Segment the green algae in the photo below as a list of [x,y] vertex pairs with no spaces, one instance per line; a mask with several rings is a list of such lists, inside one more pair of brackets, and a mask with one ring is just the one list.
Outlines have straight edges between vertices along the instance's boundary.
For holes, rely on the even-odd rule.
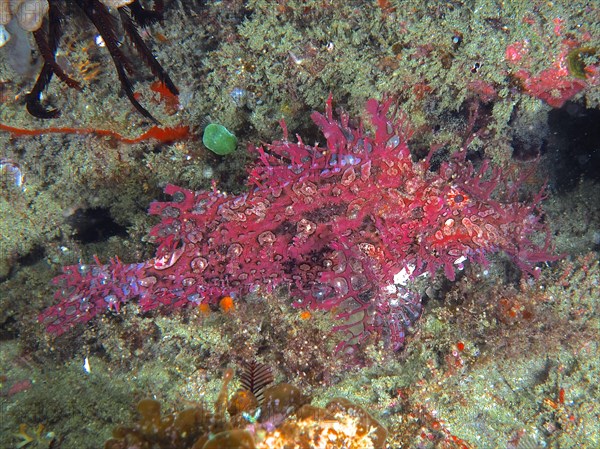
[[236,136],[223,126],[223,125],[212,123],[205,127],[202,139],[204,145],[213,152],[218,155],[226,155],[232,153],[237,147],[238,142]]

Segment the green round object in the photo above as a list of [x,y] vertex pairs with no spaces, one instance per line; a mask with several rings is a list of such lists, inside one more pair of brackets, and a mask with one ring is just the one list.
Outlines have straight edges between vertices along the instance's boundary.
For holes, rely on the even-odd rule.
[[222,125],[212,123],[205,127],[202,140],[204,145],[210,150],[219,155],[226,155],[234,151],[237,146],[237,139],[234,134],[233,134]]

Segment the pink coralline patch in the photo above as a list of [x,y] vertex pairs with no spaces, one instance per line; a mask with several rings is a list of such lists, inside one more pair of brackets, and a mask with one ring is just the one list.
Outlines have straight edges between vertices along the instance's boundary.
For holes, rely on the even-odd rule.
[[469,82],[468,86],[468,90],[475,94],[483,103],[487,103],[497,98],[497,92],[495,87],[491,83],[481,80],[474,80]]
[[172,201],[152,203],[149,211],[163,220],[149,232],[158,245],[155,258],[136,264],[122,264],[118,259],[105,264],[67,266],[56,279],[58,304],[44,311],[39,318],[49,332],[59,335],[74,326],[136,298],[142,311],[216,303],[224,294],[235,297],[285,286],[296,299],[294,306],[334,312],[342,341],[336,348],[349,350],[369,337],[381,338],[394,349],[402,347],[406,331],[421,313],[420,297],[393,282],[401,271],[412,277],[441,270],[453,281],[457,265],[468,260],[485,264],[486,255],[500,251],[507,253],[523,270],[535,274],[536,262],[552,260],[547,244],[541,248],[532,243],[532,236],[545,228],[539,221],[540,194],[529,203],[517,201],[517,182],[508,183],[501,172],[485,161],[476,170],[461,151],[433,172],[428,158],[414,163],[406,143],[411,133],[403,116],[390,112],[391,101],[368,100],[366,107],[372,132],[351,124],[347,115],[334,119],[330,97],[324,115],[316,112],[311,115],[326,140],[324,147],[289,141],[284,123],[284,140],[250,150],[259,157],[249,174],[248,192],[232,197],[216,190],[195,192],[168,184],[165,190]]
[[559,108],[578,93],[584,89],[587,85],[584,81],[576,80],[572,80],[566,69],[549,68],[542,71],[536,76],[532,76],[527,70],[520,70],[515,73],[515,76],[522,81],[526,93],[542,100],[552,107]]
[[30,379],[24,379],[23,380],[17,381],[10,386],[10,388],[6,391],[6,395],[7,397],[11,397],[22,392],[29,390],[33,385]]
[[505,53],[505,58],[508,63],[522,67],[514,71],[514,76],[521,81],[525,93],[542,100],[552,107],[561,108],[565,103],[587,87],[599,84],[600,79],[596,76],[595,66],[588,69],[590,75],[589,79],[584,80],[576,79],[569,71],[567,61],[568,52],[579,45],[575,40],[565,39],[561,45],[561,51],[556,57],[552,66],[534,75],[526,67],[530,62],[530,58],[525,58],[528,54],[527,42],[516,42],[507,46]]
[[514,63],[521,61],[528,51],[527,42],[523,41],[519,41],[514,43],[507,46],[505,53],[505,58],[507,62]]
[[553,31],[556,36],[561,36],[563,31],[564,23],[564,19],[558,17],[554,19],[553,20],[554,26]]

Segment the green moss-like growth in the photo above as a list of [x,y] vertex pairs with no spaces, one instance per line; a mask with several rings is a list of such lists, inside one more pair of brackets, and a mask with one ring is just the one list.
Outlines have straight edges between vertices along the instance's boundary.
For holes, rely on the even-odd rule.
[[596,53],[596,49],[592,47],[579,47],[570,51],[567,56],[567,63],[570,74],[575,77],[581,79],[586,79],[587,77],[586,68],[588,64],[586,63],[586,59],[594,57]]
[[219,124],[210,123],[204,130],[203,137],[203,144],[210,150],[219,155],[225,155],[229,154],[235,150],[237,146],[237,138],[225,127]]

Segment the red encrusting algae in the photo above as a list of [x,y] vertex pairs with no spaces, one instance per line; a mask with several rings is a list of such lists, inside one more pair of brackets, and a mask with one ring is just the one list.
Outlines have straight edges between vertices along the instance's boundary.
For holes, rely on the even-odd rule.
[[[523,271],[536,275],[535,263],[557,259],[550,253],[547,229],[540,221],[542,192],[529,203],[518,201],[518,183],[484,161],[476,171],[463,149],[433,171],[429,159],[414,162],[406,144],[411,132],[403,115],[390,112],[391,101],[368,100],[366,107],[374,133],[351,125],[346,114],[334,120],[330,97],[324,115],[316,112],[311,116],[327,140],[325,147],[290,142],[283,122],[284,140],[250,150],[258,154],[258,161],[249,173],[248,192],[233,197],[216,190],[195,192],[168,184],[165,191],[173,201],[151,203],[150,212],[163,220],[149,232],[159,246],[154,258],[144,262],[124,265],[118,258],[107,263],[68,265],[56,279],[58,303],[42,313],[39,318],[51,333],[60,335],[76,324],[85,322],[108,310],[118,311],[122,305],[137,297],[142,312],[161,307],[166,310],[192,305],[217,304],[220,299],[288,285],[298,308],[334,311],[342,339],[337,348],[350,350],[370,336],[381,338],[394,350],[403,346],[406,331],[421,313],[420,296],[399,284],[400,274],[410,278],[442,268],[449,279],[454,280],[456,266],[468,260],[486,264],[486,255],[500,251],[507,253]],[[546,233],[545,245],[537,246],[531,239],[538,233]]]
[[[582,61],[578,61],[581,66],[578,70],[583,74],[572,73],[573,69],[569,63],[569,55],[580,47],[580,43],[573,39],[564,39],[561,43],[559,52],[554,58],[552,65],[536,74],[532,73],[527,67],[531,62],[526,41],[519,41],[508,45],[505,51],[505,58],[508,63],[515,67],[513,71],[513,77],[520,82],[523,92],[544,101],[551,107],[560,108],[577,94],[587,88],[600,85],[600,67],[597,63],[586,65]],[[588,51],[596,53],[594,49],[590,47]]]

